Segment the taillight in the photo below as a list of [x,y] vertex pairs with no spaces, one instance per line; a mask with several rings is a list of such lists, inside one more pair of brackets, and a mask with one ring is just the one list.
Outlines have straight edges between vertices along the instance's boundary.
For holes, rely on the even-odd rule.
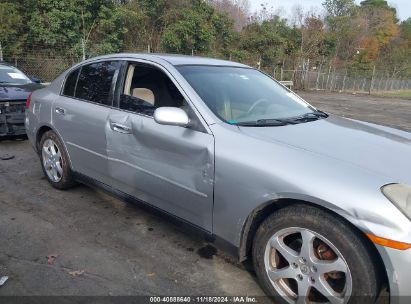
[[33,93],[30,93],[26,101],[26,109],[29,109],[30,107],[31,100],[32,94]]

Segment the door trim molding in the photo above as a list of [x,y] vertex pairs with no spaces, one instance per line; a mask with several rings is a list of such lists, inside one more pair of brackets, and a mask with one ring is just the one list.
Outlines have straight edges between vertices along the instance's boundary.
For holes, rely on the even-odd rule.
[[133,204],[145,210],[169,221],[181,229],[185,234],[190,233],[205,240],[206,242],[210,243],[238,260],[239,256],[239,248],[233,244],[205,229],[164,210],[152,205],[133,196],[129,195],[106,184],[96,180],[78,172],[73,172],[75,180],[91,187],[95,187],[127,203]]

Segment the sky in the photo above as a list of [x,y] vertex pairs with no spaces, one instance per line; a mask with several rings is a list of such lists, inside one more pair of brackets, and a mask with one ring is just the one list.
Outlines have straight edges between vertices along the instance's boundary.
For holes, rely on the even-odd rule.
[[[267,3],[269,7],[273,7],[274,10],[281,8],[285,10],[285,16],[289,17],[292,10],[293,6],[300,5],[307,9],[316,8],[320,10],[322,9],[322,4],[323,0],[250,0],[252,11],[259,10],[261,3]],[[388,0],[388,2],[391,6],[396,7],[399,19],[405,20],[411,17],[411,0]],[[357,4],[361,2],[361,0],[356,0]]]

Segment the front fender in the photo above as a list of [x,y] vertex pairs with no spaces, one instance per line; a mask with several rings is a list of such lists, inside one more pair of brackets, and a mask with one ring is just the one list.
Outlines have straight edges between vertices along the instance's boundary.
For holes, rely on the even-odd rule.
[[215,168],[215,184],[213,218],[213,233],[237,247],[241,246],[242,235],[248,218],[263,206],[272,202],[301,201],[319,206],[339,215],[365,233],[371,233],[384,238],[394,238],[398,241],[410,243],[411,222],[380,192],[381,186],[393,182],[390,178],[346,162],[298,148],[279,143],[268,142],[250,137],[245,140],[244,135],[238,130],[213,124],[212,129],[216,139]]

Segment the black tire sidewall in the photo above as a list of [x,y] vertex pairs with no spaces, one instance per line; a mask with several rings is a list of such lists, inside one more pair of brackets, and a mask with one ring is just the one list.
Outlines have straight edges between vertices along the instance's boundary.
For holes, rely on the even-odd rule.
[[262,287],[268,295],[273,296],[280,302],[285,302],[272,285],[265,270],[264,259],[265,249],[269,239],[277,232],[285,228],[296,227],[308,229],[317,233],[328,239],[340,252],[346,261],[350,270],[352,278],[352,296],[349,303],[373,303],[379,291],[379,280],[377,270],[373,262],[373,258],[362,238],[357,235],[356,231],[341,219],[323,210],[304,205],[299,205],[282,209],[268,217],[260,226],[255,237],[253,245],[253,263],[257,276]]

